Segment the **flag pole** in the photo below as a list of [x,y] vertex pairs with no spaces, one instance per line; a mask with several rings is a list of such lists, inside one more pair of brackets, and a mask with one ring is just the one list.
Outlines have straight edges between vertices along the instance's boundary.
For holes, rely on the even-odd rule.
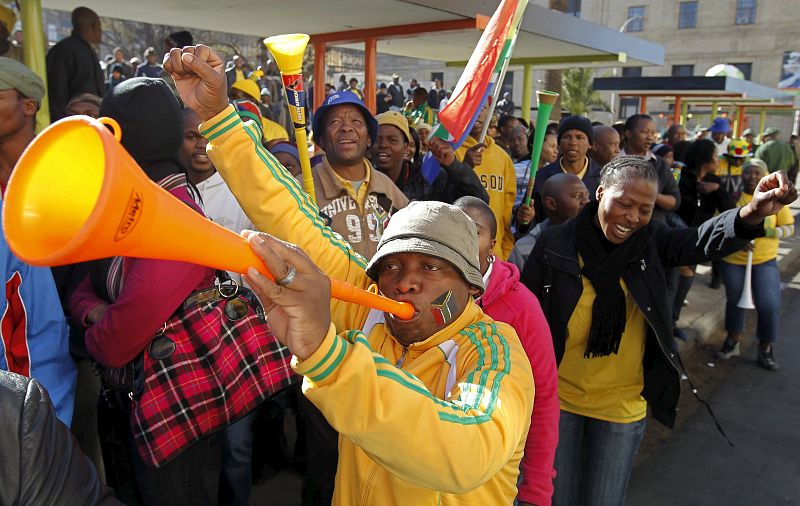
[[511,58],[518,34],[520,30],[522,17],[527,6],[528,0],[519,0],[517,8],[515,12],[514,29],[514,33],[510,41],[507,52],[504,56],[499,73],[494,74],[498,76],[495,82],[495,86],[492,91],[492,95],[483,124],[481,133],[478,139],[478,143],[483,143],[487,134],[499,95]]

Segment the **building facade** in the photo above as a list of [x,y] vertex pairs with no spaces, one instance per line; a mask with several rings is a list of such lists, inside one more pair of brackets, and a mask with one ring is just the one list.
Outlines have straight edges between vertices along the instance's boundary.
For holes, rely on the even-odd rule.
[[[691,0],[687,1],[639,0],[597,0],[580,2],[574,1],[580,18],[616,29],[621,29],[638,37],[658,43],[665,48],[665,62],[663,66],[623,68],[617,71],[618,76],[703,76],[712,67],[719,64],[729,64],[738,68],[745,79],[774,88],[794,83],[792,77],[795,73],[800,81],[800,4],[795,0]],[[786,131],[797,128],[794,110],[768,113],[768,124]],[[649,99],[648,110],[656,116],[664,114],[662,124],[668,122],[671,104]],[[690,127],[708,123],[711,110],[706,106],[697,108],[687,122]],[[616,109],[622,115],[638,109],[638,105],[622,99]],[[748,114],[747,125],[754,128],[758,126],[758,113]],[[607,69],[598,69],[596,75],[608,75]],[[719,110],[718,114],[731,114],[733,111]],[[786,92],[799,93],[800,89],[788,90]]]

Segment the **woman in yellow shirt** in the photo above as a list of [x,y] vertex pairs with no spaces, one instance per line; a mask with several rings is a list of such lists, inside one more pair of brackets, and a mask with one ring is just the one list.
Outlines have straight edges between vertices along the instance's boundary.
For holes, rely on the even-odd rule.
[[555,459],[554,506],[624,504],[630,473],[644,430],[648,409],[655,419],[672,428],[680,391],[680,365],[673,349],[671,303],[667,296],[665,268],[699,263],[733,253],[763,234],[763,219],[795,200],[796,192],[784,173],[774,173],[760,181],[752,201],[738,209],[726,211],[695,228],[675,229],[650,221],[658,193],[658,174],[643,156],[619,156],[603,168],[595,200],[581,210],[577,216],[558,226],[549,226],[538,240],[523,269],[521,280],[538,298],[551,330],[558,367],[560,409],[559,440]]
[[[780,368],[774,358],[773,345],[778,336],[778,326],[780,319],[781,296],[780,289],[780,274],[776,259],[780,239],[794,234],[794,218],[788,206],[783,208],[774,216],[766,218],[764,226],[766,236],[755,239],[747,248],[726,257],[723,261],[722,274],[725,282],[727,301],[726,305],[725,328],[728,335],[717,357],[726,359],[740,354],[740,341],[744,325],[745,310],[737,306],[744,288],[748,251],[752,251],[752,264],[751,289],[758,317],[756,336],[759,340],[758,363],[769,370],[775,371]],[[743,165],[742,174],[743,191],[736,206],[743,206],[751,202],[756,187],[760,179],[768,173],[767,165],[760,159],[751,159]]]

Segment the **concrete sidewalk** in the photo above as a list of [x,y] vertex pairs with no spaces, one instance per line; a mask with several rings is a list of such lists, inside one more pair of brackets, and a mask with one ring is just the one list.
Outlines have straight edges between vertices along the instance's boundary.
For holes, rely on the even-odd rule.
[[[689,337],[687,342],[677,340],[679,350],[683,353],[694,347],[710,343],[712,337],[718,331],[724,329],[724,320],[726,299],[724,285],[716,290],[709,287],[711,276],[711,267],[700,265],[697,269],[695,281],[687,298],[689,305],[683,308],[678,326],[686,331]],[[782,274],[800,255],[800,237],[796,234],[781,241],[778,253],[778,261]],[[794,202],[791,206],[796,222],[800,216],[800,200]]]

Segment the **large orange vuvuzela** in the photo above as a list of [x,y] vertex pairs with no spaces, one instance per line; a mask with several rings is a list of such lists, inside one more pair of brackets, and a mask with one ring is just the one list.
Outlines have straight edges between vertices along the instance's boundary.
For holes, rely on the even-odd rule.
[[[275,279],[244,238],[205,218],[152,182],[120,144],[121,133],[119,125],[110,118],[93,119],[85,116],[75,116],[56,122],[41,133],[26,149],[13,172],[3,200],[3,227],[11,250],[22,260],[32,265],[45,266],[62,265],[115,256],[123,256],[183,261],[241,273],[251,265],[270,278]],[[388,312],[406,320],[413,316],[414,308],[410,304],[392,300],[341,281],[331,279],[331,297]]]

